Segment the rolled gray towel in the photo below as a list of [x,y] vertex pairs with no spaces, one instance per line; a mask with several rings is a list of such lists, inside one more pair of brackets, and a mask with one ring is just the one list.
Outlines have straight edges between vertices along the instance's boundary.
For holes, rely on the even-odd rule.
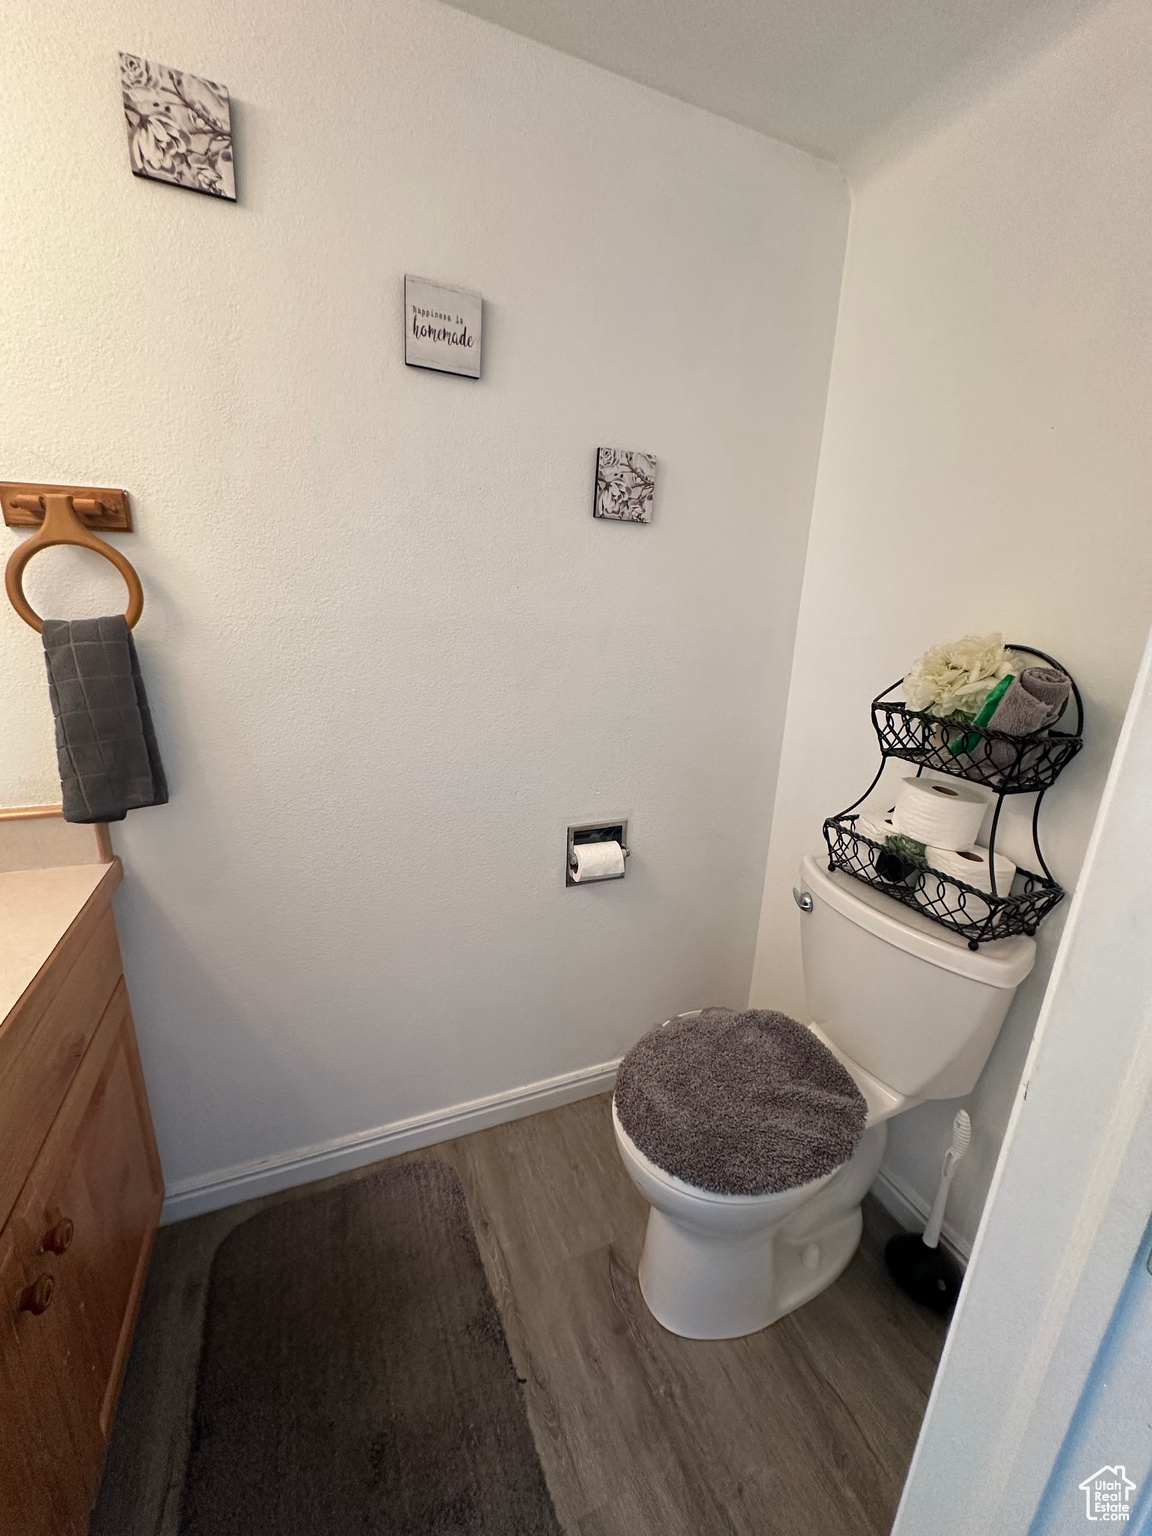
[[1050,668],[1030,667],[1022,670],[1009,686],[988,723],[989,729],[1020,736],[1033,734],[1054,723],[1063,711],[1070,693],[1070,679],[1066,674]]
[[[1055,723],[1065,708],[1071,689],[1071,681],[1067,674],[1051,668],[1031,667],[1022,670],[1009,686],[988,723],[988,729],[1022,737],[1036,734]],[[1014,764],[1019,756],[1019,749],[1009,743],[993,741],[990,745],[990,756],[999,768],[1006,768]]]
[[131,633],[122,615],[75,621],[45,620],[42,633],[53,713],[65,821],[83,823],[122,820],[128,809],[167,803],[168,789]]

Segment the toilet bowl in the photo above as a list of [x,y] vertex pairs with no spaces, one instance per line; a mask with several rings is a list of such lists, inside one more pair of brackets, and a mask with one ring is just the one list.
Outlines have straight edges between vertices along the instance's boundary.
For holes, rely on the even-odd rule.
[[1018,985],[1033,967],[1036,945],[1029,937],[1007,939],[973,953],[963,940],[869,888],[806,857],[800,869],[804,907],[801,932],[810,1029],[849,1072],[869,1107],[863,1133],[848,1161],[819,1178],[771,1194],[725,1195],[687,1182],[653,1162],[624,1129],[613,1098],[613,1128],[622,1160],[634,1184],[651,1208],[639,1269],[640,1290],[652,1315],[673,1334],[696,1339],[724,1339],[758,1331],[812,1298],[836,1279],[853,1257],[862,1231],[861,1202],[880,1169],[890,1117],[928,1099],[962,1097],[974,1088]]
[[833,1173],[780,1193],[751,1196],[722,1195],[695,1187],[661,1170],[636,1147],[621,1125],[613,1103],[613,1126],[624,1166],[651,1209],[639,1269],[640,1290],[651,1313],[670,1332],[693,1339],[732,1338],[755,1332],[804,1303],[833,1281],[853,1257],[861,1232],[860,1203],[878,1170],[885,1143],[884,1124],[866,1132],[854,1156]]

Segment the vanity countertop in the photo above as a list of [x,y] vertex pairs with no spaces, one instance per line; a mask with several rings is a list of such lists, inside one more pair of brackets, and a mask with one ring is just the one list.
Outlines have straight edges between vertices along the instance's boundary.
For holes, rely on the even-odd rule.
[[123,876],[119,859],[106,863],[94,863],[0,873],[0,1027],[56,950],[74,921],[99,890],[101,899],[108,900]]

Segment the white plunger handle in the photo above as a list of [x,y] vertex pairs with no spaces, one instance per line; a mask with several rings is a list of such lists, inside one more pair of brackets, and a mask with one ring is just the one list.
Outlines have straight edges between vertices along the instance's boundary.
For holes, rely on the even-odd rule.
[[966,1111],[960,1110],[955,1117],[952,1142],[945,1154],[939,1186],[922,1239],[926,1247],[934,1248],[938,1245],[947,1198],[955,1166],[967,1150],[971,1140],[971,1123]]
[[944,1166],[936,1195],[922,1240],[927,1247],[934,1248],[938,1245],[943,1217],[955,1162],[950,1148],[945,1157]]

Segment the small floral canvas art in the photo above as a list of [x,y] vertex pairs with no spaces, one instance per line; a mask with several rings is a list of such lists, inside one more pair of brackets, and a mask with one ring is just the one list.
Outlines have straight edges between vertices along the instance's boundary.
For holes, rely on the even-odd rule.
[[122,52],[120,58],[123,105],[126,118],[132,174],[236,201],[229,95],[226,88],[208,80]]
[[598,451],[594,508],[594,517],[605,519],[646,523],[651,521],[654,498],[657,461],[655,457],[638,452],[600,447]]

